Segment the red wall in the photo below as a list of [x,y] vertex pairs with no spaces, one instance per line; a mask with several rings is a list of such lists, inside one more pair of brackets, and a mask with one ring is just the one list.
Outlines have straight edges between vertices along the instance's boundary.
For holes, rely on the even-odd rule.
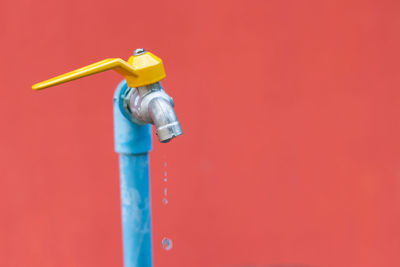
[[[151,157],[155,267],[211,267],[255,265],[259,266],[293,264],[321,267],[363,267],[400,266],[400,106],[400,15],[400,5],[398,0],[372,1],[342,0],[321,1],[255,0],[242,1],[188,0],[157,1],[3,0],[0,4],[0,76],[1,86],[0,109],[0,266],[9,267],[97,267],[122,266],[117,155],[113,152],[112,103],[113,90],[121,78],[112,71],[40,92],[32,92],[29,87],[34,83],[108,57],[129,57],[135,48],[144,47],[163,58],[167,73],[163,86],[175,99],[177,112],[185,133],[170,144],[156,144]],[[164,160],[167,160],[169,205],[162,206]],[[174,240],[174,249],[168,252],[161,250],[161,240],[166,235]]]

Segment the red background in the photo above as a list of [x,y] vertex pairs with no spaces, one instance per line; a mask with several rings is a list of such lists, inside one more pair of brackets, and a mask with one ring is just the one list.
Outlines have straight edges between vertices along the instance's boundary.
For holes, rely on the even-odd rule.
[[[144,47],[164,59],[167,75],[163,85],[175,99],[177,112],[185,134],[167,145],[156,143],[151,159],[155,267],[199,266],[289,265],[365,267],[400,266],[400,122],[400,33],[400,1],[374,1],[340,0],[324,1],[250,0],[246,1],[186,0],[159,1],[3,0],[0,4],[0,76],[1,86],[0,109],[0,266],[20,267],[122,266],[122,258],[117,155],[113,152],[112,93],[121,77],[111,71],[40,92],[32,92],[29,87],[34,83],[108,57],[128,58],[136,47]],[[169,205],[162,206],[164,160],[167,160]],[[161,239],[165,236],[173,238],[174,248],[168,252],[161,250]]]

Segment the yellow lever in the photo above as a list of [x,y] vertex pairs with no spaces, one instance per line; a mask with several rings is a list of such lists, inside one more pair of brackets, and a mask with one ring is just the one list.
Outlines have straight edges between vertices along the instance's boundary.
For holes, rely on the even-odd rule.
[[101,72],[112,69],[123,76],[126,80],[129,87],[136,87],[143,86],[157,82],[165,78],[165,73],[162,60],[150,52],[146,52],[141,49],[139,53],[131,56],[127,62],[119,58],[110,58],[98,62],[75,70],[36,84],[32,86],[32,89],[37,90],[44,89],[56,85],[67,82],[84,77]]

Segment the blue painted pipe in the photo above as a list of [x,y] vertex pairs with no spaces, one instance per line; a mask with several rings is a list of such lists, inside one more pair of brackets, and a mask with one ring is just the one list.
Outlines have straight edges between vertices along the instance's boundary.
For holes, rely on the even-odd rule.
[[150,183],[149,174],[149,158],[148,154],[152,148],[152,142],[151,125],[138,125],[129,120],[123,108],[121,98],[122,95],[128,87],[124,79],[117,87],[114,97],[114,125],[115,147],[116,152],[119,153],[121,193],[124,262],[125,267],[152,267],[152,241],[151,218]]

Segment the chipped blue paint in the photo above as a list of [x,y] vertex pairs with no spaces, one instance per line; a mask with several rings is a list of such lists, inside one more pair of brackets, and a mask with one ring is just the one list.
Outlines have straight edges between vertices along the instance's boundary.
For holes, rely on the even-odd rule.
[[152,245],[151,222],[151,209],[150,192],[149,169],[149,159],[148,154],[152,148],[151,124],[142,126],[131,122],[122,107],[120,100],[121,96],[128,87],[124,79],[118,86],[114,96],[114,121],[115,149],[119,154],[121,193],[122,219],[124,259],[124,267],[152,267]]

